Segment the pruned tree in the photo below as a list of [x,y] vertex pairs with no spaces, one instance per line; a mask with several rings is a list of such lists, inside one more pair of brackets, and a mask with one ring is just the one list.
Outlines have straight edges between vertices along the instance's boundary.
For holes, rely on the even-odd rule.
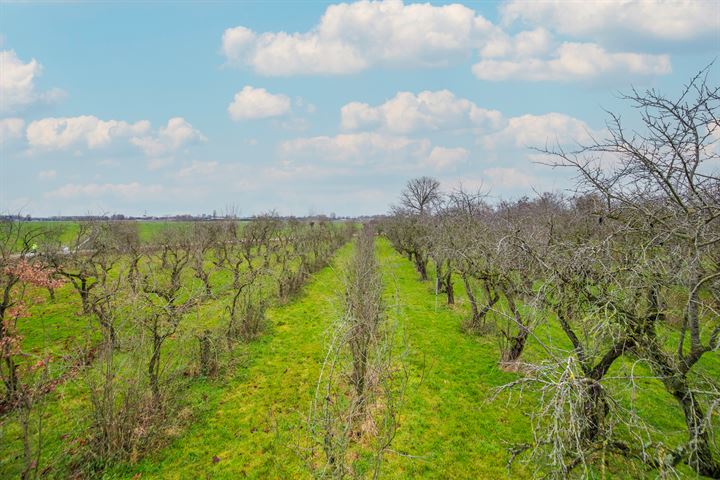
[[141,326],[150,334],[150,355],[147,365],[148,376],[155,400],[158,406],[161,398],[160,385],[161,357],[162,347],[166,340],[176,332],[184,315],[199,302],[206,292],[205,287],[198,289],[189,281],[186,274],[193,256],[191,237],[186,230],[179,228],[166,231],[160,241],[161,250],[150,257],[145,266],[142,282],[143,299],[148,311],[140,317]]
[[110,271],[117,261],[120,245],[120,240],[112,229],[110,221],[84,221],[79,223],[70,246],[65,249],[58,248],[48,254],[53,265],[61,275],[70,281],[80,297],[83,314],[91,313],[90,293],[95,286],[100,270]]
[[[709,66],[692,79],[677,98],[670,98],[655,90],[633,91],[623,98],[639,112],[643,130],[627,130],[619,115],[610,114],[608,137],[571,152],[560,148],[543,151],[557,160],[553,165],[570,167],[577,172],[581,189],[604,200],[598,221],[614,224],[618,232],[613,243],[636,262],[630,272],[620,271],[613,275],[614,290],[624,294],[611,303],[622,327],[613,356],[624,353],[631,338],[634,352],[648,362],[652,370],[681,408],[688,431],[688,442],[674,449],[675,462],[684,461],[699,474],[720,478],[720,455],[712,440],[712,417],[706,413],[717,401],[717,388],[706,382],[699,361],[704,355],[716,353],[720,347],[720,324],[716,302],[720,265],[717,254],[720,241],[720,178],[717,173],[720,96],[720,88],[709,84]],[[662,332],[668,327],[677,329],[677,336],[669,337]],[[680,306],[673,298],[680,291],[684,299]],[[679,320],[675,328],[669,321],[675,315]],[[638,308],[624,308],[629,304]]]

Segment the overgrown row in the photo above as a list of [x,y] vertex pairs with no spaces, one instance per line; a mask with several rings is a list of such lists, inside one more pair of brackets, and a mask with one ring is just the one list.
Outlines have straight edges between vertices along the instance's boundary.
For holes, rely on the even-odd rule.
[[365,225],[355,244],[355,251],[344,272],[345,284],[342,315],[331,327],[329,345],[308,418],[307,431],[310,437],[301,439],[302,453],[311,472],[317,478],[379,478],[384,457],[389,450],[397,429],[398,414],[408,377],[403,367],[402,338],[392,315],[388,315],[389,310],[384,299],[384,285],[374,251],[375,229],[370,225]]

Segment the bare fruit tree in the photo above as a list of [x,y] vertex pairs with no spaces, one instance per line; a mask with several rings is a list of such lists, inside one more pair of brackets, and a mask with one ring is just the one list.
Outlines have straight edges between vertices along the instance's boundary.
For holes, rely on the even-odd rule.
[[[718,308],[720,296],[720,265],[718,251],[720,244],[720,178],[717,171],[720,100],[720,88],[709,84],[709,66],[692,79],[677,98],[670,98],[655,90],[633,91],[624,97],[639,113],[643,130],[627,130],[619,115],[610,115],[607,139],[595,141],[574,153],[560,148],[543,152],[557,159],[555,165],[571,167],[578,173],[580,188],[603,199],[603,220],[617,224],[622,234],[641,255],[637,255],[636,274],[617,277],[617,287],[628,293],[641,292],[647,313],[628,322],[628,328],[637,330],[635,352],[644,359],[683,412],[688,433],[688,442],[673,449],[674,462],[684,461],[698,473],[715,478],[720,477],[720,455],[712,437],[712,415],[707,413],[718,405],[718,383],[703,373],[700,361],[705,354],[715,354],[720,348],[720,316]],[[669,325],[678,335],[668,336],[665,332]],[[675,301],[681,291],[682,302]]]

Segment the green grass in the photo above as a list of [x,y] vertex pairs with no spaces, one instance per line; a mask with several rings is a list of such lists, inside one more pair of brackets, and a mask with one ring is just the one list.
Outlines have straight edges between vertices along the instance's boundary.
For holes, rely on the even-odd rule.
[[[21,222],[20,226],[24,229],[40,229],[46,231],[54,232],[61,244],[71,246],[76,239],[80,224],[76,221],[43,221]],[[132,221],[137,225],[139,240],[144,243],[149,243],[163,231],[168,229],[191,226],[195,222],[187,221],[140,221]],[[244,222],[237,222],[240,226]]]

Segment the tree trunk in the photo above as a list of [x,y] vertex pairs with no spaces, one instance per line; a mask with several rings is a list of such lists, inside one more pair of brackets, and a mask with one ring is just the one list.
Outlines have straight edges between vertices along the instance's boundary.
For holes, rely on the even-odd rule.
[[442,267],[441,262],[435,261],[436,293],[446,293],[444,279],[444,275],[442,271]]
[[523,351],[529,334],[529,330],[525,326],[521,326],[518,335],[508,338],[510,345],[509,349],[505,352],[503,360],[507,362],[513,362],[519,359]]
[[465,288],[471,307],[471,314],[470,325],[475,328],[480,326],[481,317],[477,306],[477,302],[468,278],[467,274],[463,272],[461,276],[463,280]]
[[427,266],[427,259],[423,258],[421,254],[415,253],[414,255],[416,268],[421,277],[421,281],[428,281]]
[[510,346],[504,354],[503,356],[503,360],[509,362],[514,362],[520,357],[524,349],[529,333],[529,328],[523,323],[522,318],[511,294],[509,295],[506,290],[505,295],[509,307],[513,316],[513,320],[518,329],[518,334],[514,336],[510,336],[511,326],[509,326],[506,336],[510,344]]
[[139,267],[139,258],[134,258],[131,263],[127,276],[128,282],[133,292],[136,292],[140,276]]
[[200,347],[200,372],[202,376],[209,376],[212,372],[213,369],[211,365],[211,350],[210,331],[206,329],[203,334],[199,339]]
[[89,314],[91,311],[91,307],[89,297],[89,290],[87,286],[87,279],[83,277],[80,281],[80,285],[79,292],[81,298],[82,306],[82,310],[83,314]]
[[156,402],[156,407],[160,397],[159,382],[160,349],[162,344],[161,338],[154,334],[153,345],[153,351],[148,366],[148,372],[153,396]]
[[11,355],[7,354],[4,359],[7,371],[8,371],[7,376],[4,380],[6,391],[6,401],[12,401],[15,396],[17,392],[18,381],[17,372],[17,367]]
[[693,392],[689,388],[684,375],[681,382],[673,382],[678,385],[673,387],[672,395],[682,407],[689,435],[690,453],[688,460],[689,466],[700,474],[712,478],[720,479],[720,461],[713,449],[703,410]]
[[583,410],[587,423],[582,431],[582,435],[583,439],[590,442],[596,439],[602,428],[606,416],[609,410],[609,408],[603,394],[602,386],[598,381],[590,380],[590,384],[587,391],[587,397],[584,402]]
[[660,351],[658,346],[650,345],[648,351],[651,361],[651,366],[654,372],[664,384],[666,391],[671,394],[682,408],[688,433],[690,453],[687,462],[689,466],[699,474],[713,478],[720,479],[720,460],[713,448],[703,409],[693,391],[691,390],[686,376],[675,371],[666,355]]
[[490,288],[487,280],[483,281],[485,290],[487,295],[487,302],[482,309],[478,308],[477,300],[474,294],[467,274],[463,272],[461,275],[462,277],[466,292],[470,301],[472,312],[472,316],[469,323],[470,329],[478,331],[483,330],[485,326],[485,319],[488,313],[499,300],[499,295]]
[[112,323],[105,320],[100,320],[101,325],[105,330],[107,332],[107,336],[110,344],[113,348],[117,346],[117,338],[115,329]]
[[452,269],[448,266],[447,272],[444,278],[445,290],[446,295],[447,293],[447,304],[452,306],[455,302],[454,289],[452,282]]

